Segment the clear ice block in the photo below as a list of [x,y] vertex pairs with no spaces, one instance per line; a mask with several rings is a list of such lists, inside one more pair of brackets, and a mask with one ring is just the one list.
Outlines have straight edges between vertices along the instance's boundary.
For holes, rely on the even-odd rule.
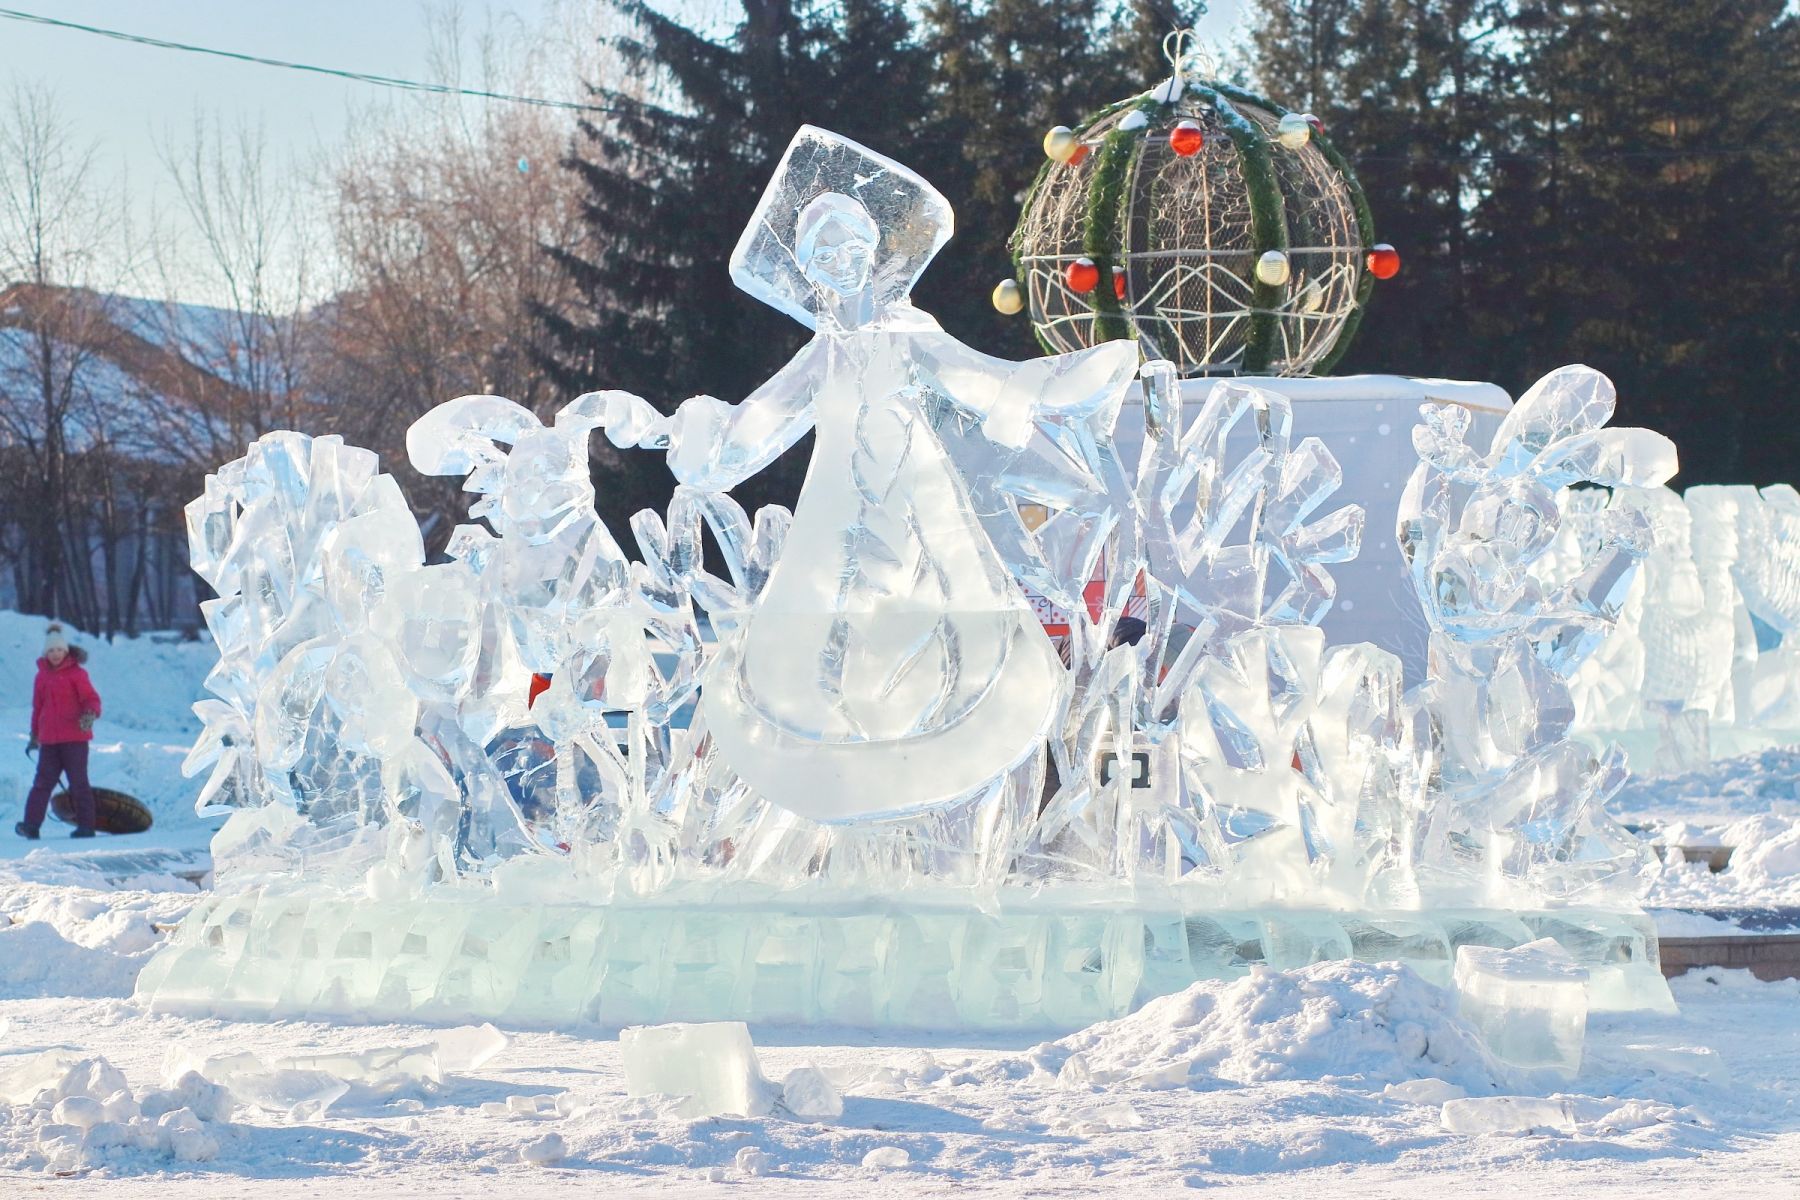
[[690,1119],[727,1115],[750,1117],[767,1115],[780,1095],[780,1089],[764,1077],[747,1026],[741,1022],[710,1023],[628,1027],[619,1033],[627,1094],[634,1096],[660,1095],[681,1098],[679,1114]]
[[1497,1058],[1517,1066],[1552,1069],[1571,1078],[1579,1069],[1588,1013],[1588,972],[1554,941],[1546,938],[1509,950],[1467,945],[1458,949],[1454,977],[1459,1014],[1476,1028]]

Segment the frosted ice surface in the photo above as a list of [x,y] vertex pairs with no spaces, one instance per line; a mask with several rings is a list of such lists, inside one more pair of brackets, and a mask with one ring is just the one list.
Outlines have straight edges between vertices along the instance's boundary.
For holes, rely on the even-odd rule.
[[435,1051],[439,1066],[444,1072],[460,1072],[478,1069],[511,1044],[511,1038],[489,1023],[478,1026],[465,1026],[444,1031],[434,1041]]
[[746,1025],[740,1022],[711,1023],[629,1027],[620,1031],[620,1045],[627,1093],[633,1096],[659,1095],[682,1098],[679,1114],[690,1119],[726,1115],[753,1117],[769,1114],[781,1090],[764,1077]]
[[782,1086],[782,1104],[793,1116],[814,1120],[835,1120],[843,1114],[843,1100],[837,1088],[821,1069],[809,1066],[792,1069],[784,1078]]
[[1441,1123],[1448,1132],[1472,1135],[1512,1135],[1543,1131],[1570,1133],[1575,1130],[1576,1122],[1565,1100],[1520,1096],[1492,1096],[1454,1099],[1445,1102],[1441,1111]]
[[1587,1020],[1589,973],[1553,940],[1545,938],[1511,950],[1465,945],[1458,950],[1454,977],[1459,1015],[1474,1025],[1497,1058],[1518,1066],[1552,1068],[1571,1077],[1579,1070]]

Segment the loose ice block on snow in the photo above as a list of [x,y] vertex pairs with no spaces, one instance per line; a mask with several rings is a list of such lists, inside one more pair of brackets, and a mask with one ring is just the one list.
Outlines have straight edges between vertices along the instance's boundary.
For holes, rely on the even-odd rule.
[[1476,1027],[1495,1055],[1504,1061],[1523,1067],[1549,1067],[1572,1075],[1579,1069],[1588,1007],[1588,971],[1548,937],[1511,950],[1465,945],[1458,950],[1454,978],[1460,1015]]
[[633,1096],[665,1095],[685,1098],[679,1113],[688,1119],[722,1115],[759,1116],[768,1114],[780,1090],[763,1076],[747,1026],[741,1022],[711,1023],[629,1027],[620,1032],[620,1043],[627,1093]]

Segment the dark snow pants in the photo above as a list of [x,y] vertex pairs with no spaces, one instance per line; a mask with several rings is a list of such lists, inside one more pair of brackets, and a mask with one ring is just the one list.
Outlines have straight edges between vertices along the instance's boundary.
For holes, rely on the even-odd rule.
[[61,777],[67,775],[71,796],[75,805],[78,827],[92,829],[95,822],[95,803],[88,777],[89,742],[81,741],[40,745],[35,779],[26,799],[24,823],[36,830],[43,823],[51,794]]

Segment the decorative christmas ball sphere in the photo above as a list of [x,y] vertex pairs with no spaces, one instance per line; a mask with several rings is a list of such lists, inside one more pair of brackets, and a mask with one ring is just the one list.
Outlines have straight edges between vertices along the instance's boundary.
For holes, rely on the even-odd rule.
[[1307,145],[1314,131],[1306,115],[1295,113],[1288,113],[1279,119],[1276,136],[1281,145],[1290,150],[1297,150]]
[[1169,134],[1169,144],[1174,153],[1182,157],[1190,157],[1198,153],[1204,146],[1204,131],[1198,122],[1191,120],[1181,120]]
[[[1030,190],[1008,249],[1036,334],[1048,351],[1066,352],[1118,338],[1135,339],[1145,357],[1171,360],[1183,375],[1300,375],[1329,368],[1344,351],[1375,278],[1369,248],[1377,243],[1367,205],[1343,155],[1309,119],[1229,84],[1206,81],[1185,70],[1177,79],[1101,110],[1068,131],[1088,155],[1044,164]],[[1298,127],[1297,147],[1283,137]]]
[[1066,163],[1073,155],[1079,143],[1075,133],[1068,127],[1059,125],[1048,131],[1043,140],[1043,149],[1047,158],[1058,163]]
[[1068,264],[1065,273],[1065,280],[1069,289],[1078,294],[1084,295],[1092,292],[1097,288],[1099,280],[1099,268],[1090,258],[1082,257]]
[[1383,243],[1371,248],[1367,256],[1367,268],[1370,274],[1381,280],[1391,279],[1399,272],[1401,264],[1400,257],[1396,249],[1391,245]]
[[1018,283],[1011,279],[1005,279],[996,285],[991,296],[993,307],[1002,314],[1015,315],[1024,308],[1024,298]]
[[1272,287],[1279,287],[1287,283],[1291,274],[1291,264],[1286,254],[1279,250],[1270,250],[1261,255],[1257,262],[1255,273],[1259,281]]
[[1315,135],[1324,135],[1326,131],[1324,122],[1318,117],[1310,113],[1302,114],[1304,120],[1306,120]]

